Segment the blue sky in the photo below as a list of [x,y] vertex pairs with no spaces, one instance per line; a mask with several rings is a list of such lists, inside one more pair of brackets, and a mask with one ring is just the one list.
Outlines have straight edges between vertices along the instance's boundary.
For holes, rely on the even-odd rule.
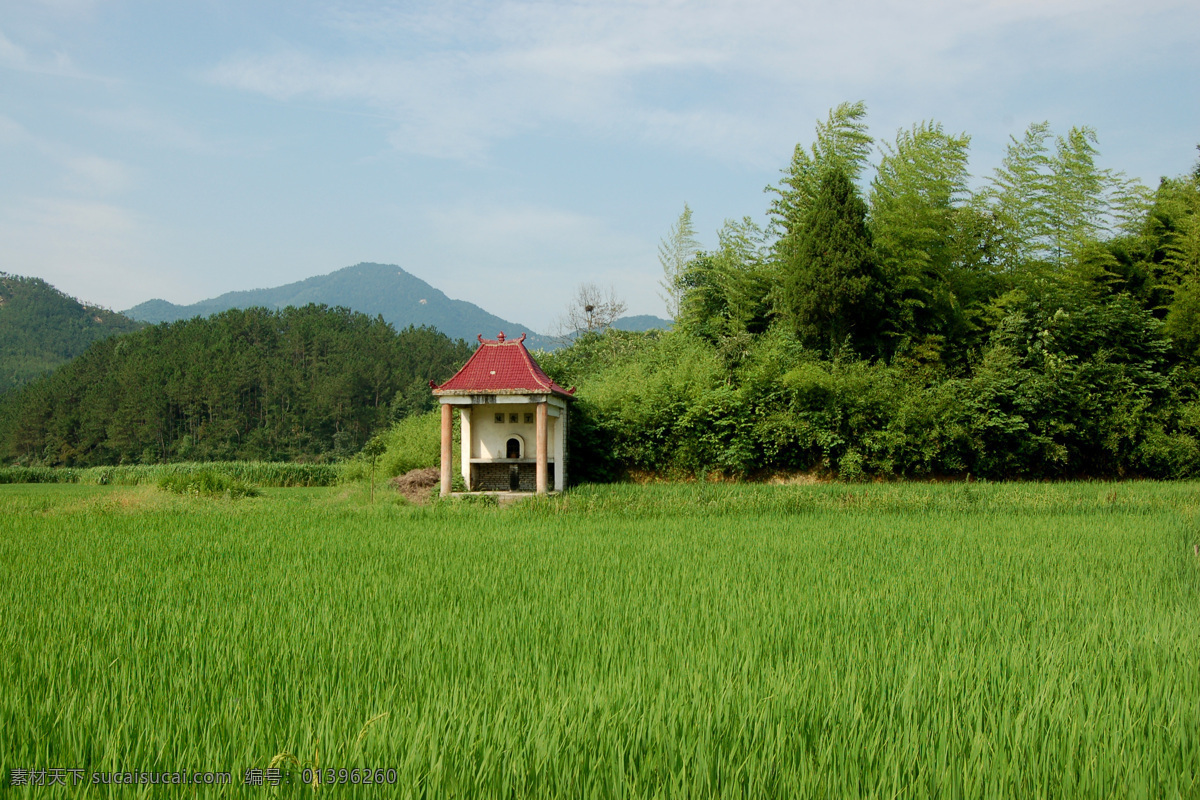
[[725,218],[765,217],[764,186],[776,182],[796,143],[811,143],[814,122],[839,102],[865,100],[877,141],[924,119],[972,136],[972,173],[983,178],[999,163],[1006,142],[1032,122],[1048,120],[1056,134],[1081,124],[1098,130],[1102,164],[1151,184],[1192,168],[1200,133],[1200,10],[1193,1],[1089,2],[1082,0],[966,0],[830,2],[304,2],[81,0],[3,0],[0,20],[0,271],[41,277],[70,294],[120,310],[156,296],[185,304],[228,291],[279,285],[365,261],[395,263],[447,293],[548,331],[582,281],[614,287],[633,313],[663,314],[656,246],[688,202],[705,247]]

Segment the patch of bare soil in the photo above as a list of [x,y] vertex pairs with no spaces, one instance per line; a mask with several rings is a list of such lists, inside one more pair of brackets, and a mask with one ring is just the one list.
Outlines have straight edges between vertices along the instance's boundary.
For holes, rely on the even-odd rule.
[[770,475],[765,482],[771,485],[811,485],[829,483],[831,482],[829,478],[814,472],[796,472],[792,473],[778,473]]
[[412,470],[389,481],[389,485],[391,486],[409,501],[418,504],[424,504],[430,502],[432,488],[440,483],[440,469],[433,467]]

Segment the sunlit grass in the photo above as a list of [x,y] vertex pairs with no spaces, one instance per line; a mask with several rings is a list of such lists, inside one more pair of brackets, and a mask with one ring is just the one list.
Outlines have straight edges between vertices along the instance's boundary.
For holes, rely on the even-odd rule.
[[[1194,554],[1196,484],[713,486],[596,487],[504,509],[453,502],[415,508],[392,500],[372,505],[361,488],[271,489],[247,499],[181,497],[149,487],[0,487],[0,581],[6,609],[0,621],[0,769],[84,766],[89,770],[210,770],[291,769],[294,795],[302,767],[393,767],[395,790],[321,786],[317,792],[368,796],[753,797],[1195,797],[1200,791],[1200,566]],[[222,796],[218,788],[197,788],[196,796]]]
[[285,462],[226,461],[222,462],[182,462],[163,464],[143,464],[81,468],[0,466],[0,484],[80,484],[124,486],[156,484],[165,479],[188,477],[202,471],[215,472],[246,483],[274,487],[329,486],[338,482],[341,468],[335,464],[308,464]]

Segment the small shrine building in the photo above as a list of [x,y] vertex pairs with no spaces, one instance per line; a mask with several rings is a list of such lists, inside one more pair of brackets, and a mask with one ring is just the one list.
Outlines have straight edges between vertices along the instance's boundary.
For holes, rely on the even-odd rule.
[[574,391],[561,388],[543,372],[524,346],[525,334],[508,341],[502,331],[494,341],[478,336],[479,347],[455,375],[439,386],[431,381],[431,388],[441,404],[441,496],[452,493],[452,409],[458,410],[461,424],[461,472],[467,491],[502,492],[515,491],[547,493],[551,485],[558,492],[566,486],[568,410]]

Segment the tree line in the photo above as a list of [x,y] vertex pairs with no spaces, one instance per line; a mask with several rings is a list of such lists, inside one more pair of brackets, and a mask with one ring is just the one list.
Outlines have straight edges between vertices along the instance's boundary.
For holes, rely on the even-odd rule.
[[813,143],[799,146],[772,193],[767,227],[748,218],[724,224],[713,250],[699,250],[687,206],[660,249],[668,305],[675,313],[675,329],[669,334],[590,336],[544,360],[557,381],[579,385],[578,447],[600,455],[586,466],[598,476],[632,470],[743,475],[786,470],[826,470],[846,476],[968,474],[988,477],[1175,476],[1200,475],[1200,171],[1162,181],[1153,192],[1121,173],[1100,167],[1096,132],[1080,126],[1058,136],[1043,122],[1011,140],[1000,167],[983,182],[973,182],[967,166],[970,139],[932,122],[916,124],[881,145],[869,134],[864,104],[842,104],[817,126]]
[[98,343],[50,375],[0,397],[0,460],[17,463],[78,466],[187,460],[324,460],[355,452],[375,432],[399,418],[433,408],[428,380],[446,380],[471,353],[465,342],[454,342],[432,328],[409,328],[398,332],[381,319],[339,308],[311,305],[301,308],[232,310],[210,317],[156,325]]
[[[970,139],[932,122],[915,124],[885,143],[872,139],[862,103],[840,105],[818,124],[812,144],[799,145],[771,194],[766,227],[748,218],[725,223],[710,251],[698,247],[688,207],[663,242],[664,286],[676,326],[669,332],[587,331],[562,350],[537,356],[558,383],[579,386],[571,431],[572,472],[576,479],[607,479],[634,472],[748,476],[811,469],[847,477],[949,475],[1035,478],[1200,475],[1200,167],[1150,189],[1100,165],[1096,132],[1083,126],[1058,135],[1041,122],[1010,142],[999,169],[975,182],[967,169]],[[427,381],[445,379],[469,357],[470,347],[425,328],[395,332],[387,323],[345,310],[311,306],[302,309],[229,311],[211,318],[155,326],[99,343],[48,377],[0,397],[0,459],[22,463],[79,465],[217,459],[329,459],[354,452],[388,423],[434,407]]]

